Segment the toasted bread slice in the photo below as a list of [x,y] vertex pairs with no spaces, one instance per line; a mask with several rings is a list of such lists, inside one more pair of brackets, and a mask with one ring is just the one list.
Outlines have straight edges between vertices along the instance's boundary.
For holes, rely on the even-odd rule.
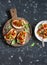
[[27,32],[23,31],[21,31],[17,36],[17,43],[22,44],[20,45],[24,45],[27,37]]
[[8,33],[4,35],[4,38],[8,41],[12,40],[16,37],[17,33],[15,29],[12,28]]

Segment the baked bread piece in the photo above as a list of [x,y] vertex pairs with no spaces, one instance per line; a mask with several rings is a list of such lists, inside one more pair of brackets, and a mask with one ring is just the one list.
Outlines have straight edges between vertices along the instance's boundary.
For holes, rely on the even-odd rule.
[[5,40],[9,41],[15,39],[17,34],[16,30],[13,28],[8,32],[8,33],[4,35]]
[[24,45],[26,40],[27,34],[27,32],[23,31],[21,31],[17,36],[17,43],[22,44],[20,45]]

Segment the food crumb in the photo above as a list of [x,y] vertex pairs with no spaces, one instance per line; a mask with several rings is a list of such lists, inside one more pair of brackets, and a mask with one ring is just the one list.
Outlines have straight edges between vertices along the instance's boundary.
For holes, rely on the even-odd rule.
[[13,55],[11,55],[11,58],[13,58]]
[[11,0],[8,0],[8,3],[11,3]]
[[22,56],[19,56],[19,60],[22,62],[23,62],[22,58],[20,57]]
[[36,61],[37,62],[39,62],[38,58]]
[[8,59],[11,60],[10,56]]
[[29,62],[32,64],[32,61]]
[[20,63],[18,64],[20,65]]

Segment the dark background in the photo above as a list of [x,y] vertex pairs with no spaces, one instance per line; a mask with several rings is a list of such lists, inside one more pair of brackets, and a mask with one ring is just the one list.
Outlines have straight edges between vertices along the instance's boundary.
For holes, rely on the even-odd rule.
[[[34,35],[34,33],[32,33],[32,37],[29,42],[29,44],[28,42],[25,46],[16,48],[10,46],[5,43],[2,37],[2,27],[7,20],[10,19],[9,12],[8,14],[9,9],[15,7],[17,9],[17,13],[19,17],[23,17],[29,21],[32,27],[32,32],[34,32],[34,28],[37,23],[42,20],[47,20],[47,0],[0,0],[0,65],[47,65],[47,45],[45,42],[45,46],[43,49],[41,42],[36,39]],[[34,47],[31,47],[31,45],[34,41],[35,45]]]

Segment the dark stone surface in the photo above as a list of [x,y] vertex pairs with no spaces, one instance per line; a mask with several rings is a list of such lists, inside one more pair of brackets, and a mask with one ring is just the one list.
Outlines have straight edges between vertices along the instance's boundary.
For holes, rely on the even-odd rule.
[[[3,25],[6,21],[7,20],[11,17],[8,17],[8,12],[7,12],[10,8],[15,7],[16,7],[18,14],[19,17],[23,17],[29,21],[32,27],[32,31],[33,31],[35,26],[39,21],[43,20],[47,20],[47,0],[0,0],[0,22],[2,25],[2,26],[0,25],[0,39],[1,37],[0,42],[0,65],[47,65],[47,48],[47,44],[45,44],[46,46],[43,48],[40,41],[39,41],[34,37],[34,33],[33,32],[33,36],[30,40],[28,44],[22,47],[15,48],[10,46],[5,43],[2,37],[2,28]],[[30,46],[33,42],[37,44],[33,47]]]

